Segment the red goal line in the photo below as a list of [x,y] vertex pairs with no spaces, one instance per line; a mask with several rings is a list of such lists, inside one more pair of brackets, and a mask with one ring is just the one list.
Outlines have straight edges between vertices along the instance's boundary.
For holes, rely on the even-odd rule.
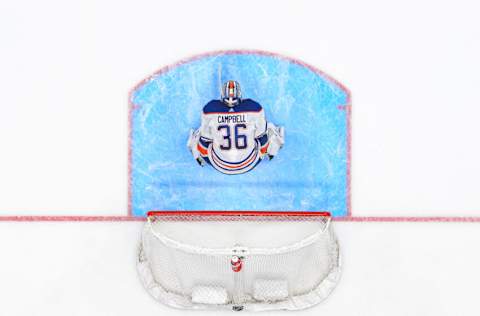
[[[141,222],[146,221],[146,217],[128,216],[26,216],[22,215],[20,216],[0,216],[0,222],[79,222]],[[480,222],[480,217],[462,217],[464,216],[450,217],[435,216],[427,217],[404,217],[400,216],[394,217],[384,216],[347,216],[345,217],[333,217],[332,220],[339,222]]]

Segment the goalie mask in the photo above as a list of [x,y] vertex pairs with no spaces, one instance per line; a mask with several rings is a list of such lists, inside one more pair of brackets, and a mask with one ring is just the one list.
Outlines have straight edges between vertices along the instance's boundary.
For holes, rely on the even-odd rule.
[[240,85],[237,81],[233,81],[231,80],[226,82],[223,86],[221,94],[221,98],[223,103],[230,107],[233,107],[241,102],[241,92]]

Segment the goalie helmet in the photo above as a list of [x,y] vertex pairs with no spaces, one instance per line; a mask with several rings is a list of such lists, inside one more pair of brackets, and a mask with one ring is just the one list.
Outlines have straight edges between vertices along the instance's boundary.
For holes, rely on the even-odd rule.
[[221,96],[222,102],[229,106],[229,107],[233,107],[239,103],[240,103],[241,99],[241,92],[240,85],[237,81],[229,80],[224,84],[221,92]]

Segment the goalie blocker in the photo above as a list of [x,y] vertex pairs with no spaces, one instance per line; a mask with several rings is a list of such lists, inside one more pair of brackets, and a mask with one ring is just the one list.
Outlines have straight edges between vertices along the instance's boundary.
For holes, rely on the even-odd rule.
[[338,244],[332,228],[329,213],[321,212],[226,212],[204,211],[164,211],[162,212],[149,212],[147,222],[143,231],[137,266],[140,277],[147,291],[156,299],[172,307],[191,309],[207,309],[224,308],[236,310],[251,310],[255,311],[280,309],[291,310],[304,309],[319,303],[329,295],[336,285],[340,276],[340,258]]

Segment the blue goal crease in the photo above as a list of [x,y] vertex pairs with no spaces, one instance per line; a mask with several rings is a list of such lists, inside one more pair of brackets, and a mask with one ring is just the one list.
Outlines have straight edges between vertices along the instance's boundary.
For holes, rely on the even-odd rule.
[[[133,216],[143,216],[151,209],[178,210],[228,210],[291,211],[295,210],[314,211],[329,211],[335,216],[344,216],[348,214],[347,205],[347,150],[347,111],[338,108],[348,102],[348,93],[332,81],[306,67],[288,60],[271,56],[252,54],[220,54],[199,59],[183,64],[152,78],[132,92],[132,103],[137,107],[132,111],[131,152],[131,203]],[[199,127],[202,107],[210,100],[219,98],[221,81],[236,80],[241,84],[243,96],[255,100],[263,106],[267,120],[285,128],[285,145],[272,161],[262,161],[253,171],[238,175],[227,175],[220,173],[209,166],[201,167],[196,163],[186,146],[190,129]]]

